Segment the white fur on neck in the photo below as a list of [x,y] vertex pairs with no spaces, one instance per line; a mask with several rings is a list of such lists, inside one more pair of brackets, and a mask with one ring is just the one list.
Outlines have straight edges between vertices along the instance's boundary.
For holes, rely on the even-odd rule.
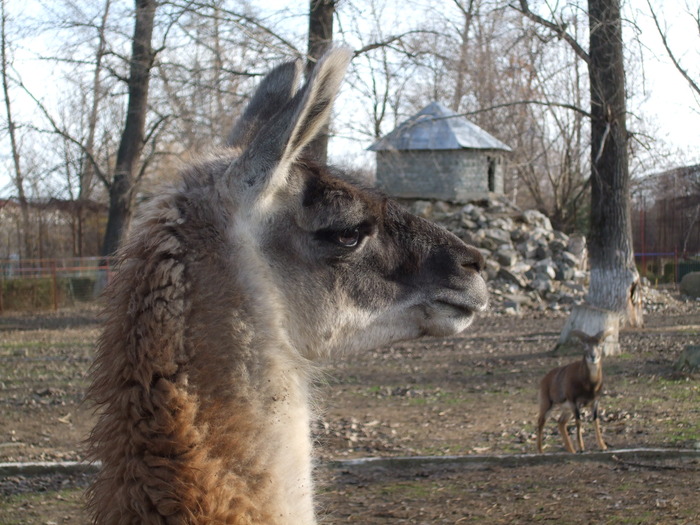
[[257,378],[258,395],[264,396],[261,404],[269,409],[263,416],[265,428],[263,433],[266,443],[255,445],[267,449],[272,514],[277,517],[280,524],[297,524],[302,525],[315,523],[313,501],[311,419],[309,384],[312,366],[292,345],[288,331],[285,325],[284,302],[275,286],[267,264],[258,251],[254,229],[245,221],[237,221],[231,234],[237,247],[236,262],[239,268],[238,275],[246,277],[237,283],[243,290],[254,320],[255,332],[252,344],[254,351],[262,362],[263,378]]

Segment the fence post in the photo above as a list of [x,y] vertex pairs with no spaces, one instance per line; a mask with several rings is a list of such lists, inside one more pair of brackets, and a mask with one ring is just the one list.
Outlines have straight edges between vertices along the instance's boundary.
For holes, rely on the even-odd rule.
[[678,286],[679,280],[679,266],[678,255],[678,251],[677,247],[675,248],[674,249],[674,281]]
[[57,275],[56,264],[55,260],[52,260],[51,263],[52,280],[53,296],[53,303],[54,311],[58,311],[58,296]]

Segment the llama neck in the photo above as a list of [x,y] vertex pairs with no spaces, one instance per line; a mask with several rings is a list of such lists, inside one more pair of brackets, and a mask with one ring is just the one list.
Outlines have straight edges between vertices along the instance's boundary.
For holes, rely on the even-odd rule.
[[240,352],[241,359],[225,362],[233,356],[225,355],[208,363],[195,363],[191,375],[190,391],[197,392],[200,400],[198,426],[207,430],[204,446],[210,456],[220,459],[224,479],[243,480],[249,490],[255,493],[250,497],[269,514],[268,523],[314,524],[310,426],[309,390],[306,367],[291,357],[292,353],[253,345],[244,349],[228,348],[234,352]]
[[[279,300],[265,273],[266,266],[255,251],[248,249],[249,243],[242,243],[235,265],[225,282],[234,283],[225,293],[219,285],[206,278],[198,284],[209,292],[194,299],[188,324],[191,328],[191,346],[197,349],[188,368],[191,379],[191,390],[199,396],[199,426],[208,429],[206,446],[210,455],[221,458],[223,471],[233,480],[242,480],[253,493],[251,499],[267,514],[261,523],[300,524],[314,524],[310,425],[309,378],[311,367],[290,344],[282,316],[278,310]],[[221,330],[211,330],[217,324],[211,317],[211,297],[217,297],[215,310],[222,313]]]

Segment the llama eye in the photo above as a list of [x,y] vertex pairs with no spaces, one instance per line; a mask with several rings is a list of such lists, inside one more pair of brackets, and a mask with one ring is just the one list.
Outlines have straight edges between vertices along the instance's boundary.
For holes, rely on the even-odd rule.
[[346,247],[355,247],[359,243],[360,237],[360,232],[359,227],[343,230],[336,232],[333,237],[333,241],[339,245]]

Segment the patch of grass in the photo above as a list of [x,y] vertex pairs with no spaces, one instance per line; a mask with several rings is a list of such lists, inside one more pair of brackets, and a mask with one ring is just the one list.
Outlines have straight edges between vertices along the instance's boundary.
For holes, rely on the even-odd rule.
[[438,491],[443,494],[450,494],[458,492],[458,487],[443,484],[423,482],[402,481],[397,483],[383,485],[379,490],[383,495],[392,496],[402,499],[427,499]]
[[643,524],[647,523],[654,524],[658,523],[658,517],[655,517],[654,514],[648,511],[643,511],[635,510],[634,513],[609,516],[605,523],[610,524],[620,525],[631,524]]
[[79,341],[74,341],[51,342],[45,341],[30,341],[7,343],[0,343],[0,349],[15,349],[38,348],[60,348],[83,347],[93,347],[96,343],[92,341]]
[[87,517],[83,509],[84,503],[82,489],[70,489],[66,490],[19,494],[6,497],[0,497],[0,525],[22,525],[54,523],[87,523]]
[[700,422],[696,421],[668,421],[668,432],[670,433],[669,440],[672,443],[677,444],[700,440]]

